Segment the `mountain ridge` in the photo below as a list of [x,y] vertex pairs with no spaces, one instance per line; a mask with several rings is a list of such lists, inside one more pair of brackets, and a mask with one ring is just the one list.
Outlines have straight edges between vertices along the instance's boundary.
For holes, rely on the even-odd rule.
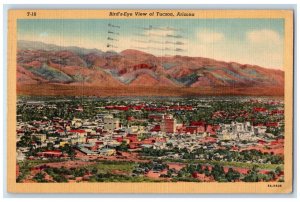
[[200,91],[206,88],[214,91],[221,88],[252,89],[266,88],[279,90],[273,93],[283,95],[284,81],[284,72],[280,70],[264,68],[256,65],[242,64],[234,62],[226,62],[208,58],[198,57],[179,56],[179,55],[169,57],[157,56],[137,50],[131,49],[126,49],[119,53],[115,52],[106,52],[96,49],[88,49],[77,47],[63,47],[42,42],[18,41],[17,64],[17,82],[18,90],[22,91],[22,86],[39,84],[72,86],[81,85],[103,88],[111,87],[116,88],[124,88],[151,87],[158,86],[172,89],[175,88],[189,88],[194,92]]

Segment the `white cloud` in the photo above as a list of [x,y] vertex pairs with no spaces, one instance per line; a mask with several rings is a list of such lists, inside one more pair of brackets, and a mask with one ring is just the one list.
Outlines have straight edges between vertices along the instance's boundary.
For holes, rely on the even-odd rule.
[[215,32],[208,30],[203,30],[197,33],[197,38],[203,43],[214,43],[219,42],[224,40],[225,38],[224,34],[220,32]]
[[219,41],[219,43],[195,43],[194,41],[190,41],[189,46],[188,55],[198,57],[205,57],[228,62],[237,62],[243,64],[247,64],[258,65],[266,68],[270,68],[283,69],[283,46],[282,39],[280,43],[276,44],[255,43],[253,42],[242,40],[228,40],[224,39],[223,41]]
[[47,32],[43,32],[39,34],[39,37],[48,37],[48,33]]
[[282,40],[280,36],[276,31],[267,29],[263,29],[261,30],[257,30],[248,32],[247,34],[247,38],[250,42],[260,44],[260,43],[265,44],[278,44],[282,42]]

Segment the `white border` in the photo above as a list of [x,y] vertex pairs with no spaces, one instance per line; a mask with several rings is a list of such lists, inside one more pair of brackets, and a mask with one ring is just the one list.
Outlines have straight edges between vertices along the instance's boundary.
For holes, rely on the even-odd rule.
[[[73,0],[69,2],[63,2],[60,0],[27,0],[25,4],[20,4],[20,1],[16,0],[3,0],[1,3],[0,13],[3,18],[0,23],[4,31],[0,33],[2,37],[0,43],[2,47],[0,55],[0,59],[1,65],[6,63],[6,57],[5,53],[6,47],[6,27],[7,23],[3,20],[8,20],[3,15],[7,8],[7,7],[22,8],[45,8],[43,9],[56,8],[95,8],[100,7],[113,8],[164,8],[168,9],[183,8],[200,8],[207,9],[211,8],[226,9],[256,8],[258,9],[271,7],[275,9],[287,9],[287,7],[294,8],[296,10],[298,7],[298,0],[274,0],[270,1],[264,0],[254,0],[250,1],[232,0],[227,3],[221,0],[212,0],[205,2],[193,0],[141,0],[101,0],[102,5],[86,5],[89,4],[96,4],[100,2],[95,0],[84,0],[85,5],[81,0]],[[13,195],[7,194],[5,189],[6,181],[6,177],[4,172],[6,167],[5,163],[6,153],[6,141],[0,141],[4,150],[0,153],[0,188],[2,195],[5,199],[20,201],[20,197],[28,198],[24,201],[38,201],[40,197],[47,201],[53,201],[53,197],[58,198],[56,197],[65,198],[62,200],[82,201],[83,198],[88,197],[111,197],[118,197],[111,200],[116,201],[134,201],[141,200],[140,197],[148,197],[147,201],[154,200],[167,200],[167,197],[172,197],[171,201],[187,200],[184,198],[194,198],[203,197],[210,201],[215,200],[214,197],[219,198],[223,197],[222,202],[242,200],[236,197],[242,197],[244,201],[252,201],[251,197],[255,197],[259,201],[266,201],[270,196],[272,201],[282,201],[282,197],[297,197],[297,193],[299,193],[299,187],[295,182],[296,188],[291,196],[285,195],[269,195],[265,194],[261,195],[248,195],[250,194],[228,195],[223,194],[219,195],[206,194],[198,195],[191,194],[187,195],[180,194],[172,195],[134,195],[130,194],[114,195],[98,195],[92,194],[88,195],[72,194],[55,195],[43,194]],[[5,140],[6,130],[6,68],[6,64],[0,68],[0,89],[3,91],[0,97],[0,105],[2,106],[0,116],[0,131],[3,131],[2,140]],[[299,95],[299,83],[297,80],[299,77],[300,71],[297,70],[297,66],[295,63],[295,102],[294,106],[295,114],[295,132],[294,137],[298,136],[297,126],[299,126],[300,122],[297,117],[299,110],[297,106],[297,95]],[[297,55],[296,58],[300,55],[297,51],[299,41],[295,40],[295,51]],[[299,154],[298,156],[296,146],[294,155],[297,156],[295,163],[299,162]],[[298,15],[295,19],[297,27],[299,27]],[[297,138],[297,143],[294,145],[300,145],[299,142],[300,138]],[[172,5],[163,5],[163,3],[172,3]],[[296,198],[290,198],[284,200],[296,200]],[[189,4],[197,4],[201,3],[201,5],[194,6]],[[11,4],[4,7],[3,9],[3,4]],[[298,183],[300,177],[296,175]],[[298,32],[295,38],[298,39]],[[69,199],[72,197],[77,197],[74,199]],[[268,3],[272,3],[272,5],[267,5]],[[299,166],[295,165],[296,169]],[[156,199],[151,199],[152,196]],[[295,4],[293,5],[288,5],[286,4]],[[33,197],[35,199],[28,199]],[[45,199],[45,198],[50,197],[52,198]],[[98,201],[102,199],[95,199]]]

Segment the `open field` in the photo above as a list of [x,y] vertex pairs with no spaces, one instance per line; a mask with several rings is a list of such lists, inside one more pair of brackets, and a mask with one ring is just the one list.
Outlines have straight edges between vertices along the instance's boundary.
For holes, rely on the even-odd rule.
[[98,171],[98,173],[128,173],[132,172],[132,171],[134,167],[138,163],[119,161],[100,161],[102,162],[98,162],[95,164],[86,166],[86,168],[91,169],[96,168]]

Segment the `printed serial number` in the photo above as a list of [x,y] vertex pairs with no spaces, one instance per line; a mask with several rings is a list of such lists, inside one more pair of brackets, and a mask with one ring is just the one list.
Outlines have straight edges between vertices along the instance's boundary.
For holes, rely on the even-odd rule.
[[27,16],[37,16],[37,13],[35,12],[27,12]]
[[275,187],[282,187],[282,185],[280,184],[268,184],[268,187],[272,187],[270,188]]

